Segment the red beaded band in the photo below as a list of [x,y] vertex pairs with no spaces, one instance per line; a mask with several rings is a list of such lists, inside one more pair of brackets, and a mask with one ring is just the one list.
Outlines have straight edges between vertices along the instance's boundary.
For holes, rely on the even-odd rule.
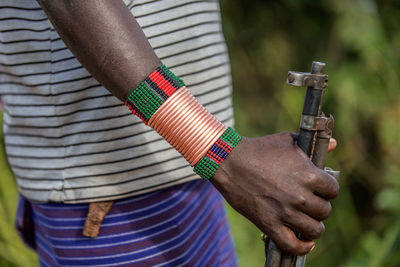
[[185,84],[164,65],[161,65],[155,70],[130,94],[125,103],[126,106],[147,125],[149,120],[164,102],[178,89]]

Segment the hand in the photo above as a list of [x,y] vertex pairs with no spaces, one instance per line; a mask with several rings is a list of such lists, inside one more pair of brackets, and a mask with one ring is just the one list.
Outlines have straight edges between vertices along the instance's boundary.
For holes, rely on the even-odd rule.
[[[321,221],[327,218],[331,211],[331,205],[328,200],[336,197],[339,192],[338,182],[331,176],[316,167],[296,144],[294,139],[294,135],[290,133],[282,133],[259,138],[244,138],[227,158],[214,175],[211,181],[222,194],[231,206],[255,224],[260,230],[266,234],[283,250],[291,254],[300,255],[308,253],[314,246],[313,240],[320,237],[325,229]],[[293,230],[302,234],[307,240],[299,240],[295,235]],[[335,144],[329,146],[334,149]]]

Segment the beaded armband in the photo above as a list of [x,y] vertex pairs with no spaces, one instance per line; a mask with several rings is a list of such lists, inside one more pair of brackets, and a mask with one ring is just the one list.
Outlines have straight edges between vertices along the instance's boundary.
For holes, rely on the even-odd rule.
[[125,102],[125,105],[147,125],[149,120],[161,105],[178,89],[184,85],[181,79],[174,75],[165,65],[161,65],[155,70],[141,83],[138,86],[129,96]]
[[201,176],[205,180],[209,180],[236,145],[238,144],[242,137],[229,127],[227,128],[202,106],[184,85],[185,84],[164,65],[161,65],[148,76],[129,96],[124,104],[147,125],[151,127],[176,149],[194,168],[194,172]]
[[205,180],[209,180],[217,170],[222,163],[231,152],[236,145],[241,141],[242,137],[237,133],[229,126],[225,131],[217,140],[211,147],[207,152],[205,156],[196,164],[194,168],[194,172],[201,176]]

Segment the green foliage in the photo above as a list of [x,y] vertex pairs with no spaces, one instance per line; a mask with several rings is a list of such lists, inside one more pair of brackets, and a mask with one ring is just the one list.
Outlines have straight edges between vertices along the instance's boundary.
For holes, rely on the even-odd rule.
[[[236,129],[242,134],[248,136],[259,136],[282,131],[297,131],[305,90],[285,85],[287,70],[308,71],[313,60],[326,61],[330,82],[325,98],[324,111],[334,114],[336,122],[334,134],[339,143],[338,148],[329,156],[328,165],[341,171],[341,193],[333,203],[333,212],[325,224],[327,230],[308,257],[307,266],[400,266],[400,137],[400,92],[399,88],[400,58],[400,2],[381,0],[333,0],[311,1],[284,0],[278,1],[252,0],[222,0],[223,25],[230,53],[233,77]],[[7,166],[2,145],[0,160],[0,266],[32,266],[36,261],[32,253],[22,245],[13,229],[13,220],[17,197],[14,180]],[[264,266],[263,244],[260,240],[260,231],[231,209],[228,210],[241,266]]]
[[[329,84],[325,98],[324,111],[334,114],[336,122],[334,134],[339,143],[338,148],[329,155],[328,165],[341,171],[341,193],[333,203],[334,210],[325,224],[327,229],[324,235],[317,243],[316,249],[308,256],[307,266],[400,266],[400,226],[400,140],[398,136],[400,129],[400,92],[398,87],[400,67],[400,5],[399,1],[369,0],[348,0],[298,1],[294,0],[272,1],[254,0],[250,1],[236,0],[222,0],[224,28],[229,49],[232,66],[237,130],[246,136],[259,136],[281,131],[296,131],[299,123],[305,90],[285,85],[287,70],[309,71],[312,60],[326,61]],[[264,259],[261,244],[249,245],[250,237],[244,234],[250,227],[255,244],[259,239],[259,233],[230,212],[232,226],[242,266],[262,266]],[[258,254],[253,253],[256,246]]]
[[[4,267],[19,266],[37,266],[37,256],[23,244],[17,233],[14,229],[14,224],[15,212],[18,200],[18,195],[14,178],[9,168],[5,155],[3,137],[2,131],[0,131],[0,266]],[[2,124],[2,114],[0,111],[0,124]]]

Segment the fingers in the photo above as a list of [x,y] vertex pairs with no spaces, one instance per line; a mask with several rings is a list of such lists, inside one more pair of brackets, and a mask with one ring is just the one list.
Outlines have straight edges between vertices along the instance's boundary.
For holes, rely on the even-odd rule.
[[339,184],[337,180],[332,176],[321,170],[317,168],[316,169],[315,173],[311,176],[310,181],[310,187],[314,189],[314,193],[319,196],[326,199],[332,199],[336,197],[339,193]]
[[317,239],[321,237],[325,230],[325,227],[323,223],[299,211],[297,211],[290,215],[292,216],[285,216],[284,221],[290,228],[299,233],[304,237],[309,240],[313,240]]
[[294,205],[297,209],[301,211],[318,221],[321,221],[327,219],[330,214],[332,210],[332,207],[330,202],[329,201],[318,196],[310,193],[306,198],[296,197]]
[[330,152],[336,148],[337,144],[337,143],[336,139],[332,138],[331,137],[329,141],[328,152]]
[[280,249],[290,254],[297,255],[303,255],[309,253],[313,249],[315,245],[313,241],[307,240],[299,240],[295,235],[293,231],[286,226],[282,225],[269,235],[271,238]]

